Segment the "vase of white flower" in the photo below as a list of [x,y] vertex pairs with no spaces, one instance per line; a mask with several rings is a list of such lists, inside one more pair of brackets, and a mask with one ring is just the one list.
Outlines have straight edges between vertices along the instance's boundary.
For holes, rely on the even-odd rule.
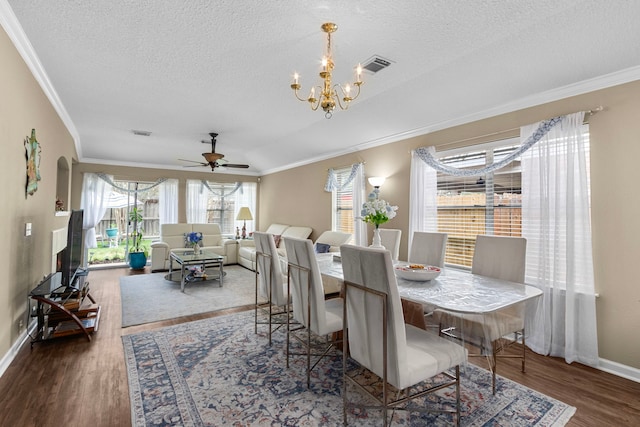
[[376,248],[383,248],[384,250],[384,246],[381,244],[381,240],[378,226],[376,226],[374,230],[373,238],[372,243],[369,247]]
[[379,226],[385,223],[396,216],[397,206],[393,206],[384,200],[373,197],[370,197],[368,201],[363,204],[360,219],[375,226],[373,239],[371,247],[380,248],[384,248],[381,243],[379,232]]

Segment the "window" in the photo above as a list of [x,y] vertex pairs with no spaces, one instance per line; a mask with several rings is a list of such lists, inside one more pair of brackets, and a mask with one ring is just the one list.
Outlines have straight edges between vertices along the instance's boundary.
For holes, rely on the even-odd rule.
[[[256,183],[224,183],[208,182],[204,183],[200,181],[188,180],[188,208],[187,213],[188,221],[192,223],[206,222],[219,224],[223,234],[236,235],[236,227],[242,227],[244,221],[236,221],[237,214],[241,207],[248,206],[255,219],[256,211],[256,197],[257,187]],[[247,221],[247,232],[252,232],[254,221]]]
[[333,214],[332,227],[333,231],[339,231],[352,234],[354,233],[354,219],[353,192],[354,179],[343,188],[342,187],[351,175],[352,167],[333,170],[334,172],[338,188],[332,191],[332,208]]
[[[106,237],[106,229],[112,229],[117,228],[122,237],[131,231],[128,214],[134,206],[134,198],[135,181],[114,180],[115,187],[112,188],[105,215],[96,227],[96,233]],[[160,236],[159,229],[159,188],[152,182],[138,182],[138,189],[137,206],[143,216],[143,221],[140,225],[146,239],[156,238]],[[118,190],[119,188],[127,189],[127,191]]]
[[228,234],[234,233],[234,227],[235,219],[234,214],[236,203],[235,197],[225,195],[235,188],[235,183],[231,184],[225,184],[209,183],[211,189],[216,190],[217,194],[209,192],[208,194],[206,212],[206,222],[209,223],[219,224],[222,232]]
[[[438,231],[448,233],[448,241],[445,262],[449,264],[471,267],[476,236],[480,234],[507,236],[522,236],[522,196],[520,158],[499,170],[482,176],[465,177],[447,175],[439,172],[437,176],[437,213]],[[475,169],[498,162],[518,148],[519,140],[506,140],[486,146],[478,146],[466,149],[439,153],[440,161],[449,166],[462,169]]]

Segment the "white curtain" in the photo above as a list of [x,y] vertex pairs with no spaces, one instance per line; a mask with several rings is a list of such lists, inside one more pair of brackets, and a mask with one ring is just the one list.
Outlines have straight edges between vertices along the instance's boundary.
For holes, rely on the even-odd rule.
[[256,217],[257,214],[256,209],[257,187],[257,183],[251,182],[243,182],[240,189],[233,194],[235,198],[233,219],[234,217],[235,224],[234,231],[236,227],[241,229],[245,222],[244,220],[235,220],[241,207],[248,207],[253,217],[253,220],[246,223],[246,230],[247,234],[255,231]]
[[188,180],[187,183],[187,212],[186,210],[187,223],[195,224],[196,223],[207,223],[207,209],[208,191],[204,186],[200,180]]
[[95,227],[105,215],[111,187],[106,181],[102,179],[96,174],[90,173],[85,173],[83,180],[83,185],[81,197],[81,209],[83,209],[83,229],[86,230],[84,245],[85,249],[97,247]]
[[365,187],[365,177],[364,164],[362,164],[357,170],[353,180],[352,191],[353,214],[354,228],[354,245],[366,246],[368,241],[367,234],[367,224],[363,221],[359,219],[360,215],[360,211],[362,206],[366,200]]
[[408,248],[411,248],[412,239],[414,231],[427,232],[437,232],[437,173],[435,169],[428,165],[417,155],[415,151],[412,151],[410,178],[409,225]]
[[178,222],[178,179],[168,179],[159,185],[159,224],[174,224]]
[[[538,143],[521,156],[523,197],[522,218],[523,235],[527,240],[527,251],[526,282],[544,290],[541,307],[533,318],[529,317],[526,327],[528,331],[527,344],[536,352],[565,358],[568,363],[576,361],[593,366],[598,364],[597,334],[590,220],[590,207],[588,141],[583,123],[584,112],[567,115],[559,125],[550,130]],[[536,129],[538,123],[521,128],[521,139],[526,139]]]

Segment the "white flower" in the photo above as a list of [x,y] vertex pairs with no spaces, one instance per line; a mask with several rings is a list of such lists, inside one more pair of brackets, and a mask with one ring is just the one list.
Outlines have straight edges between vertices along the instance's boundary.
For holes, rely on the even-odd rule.
[[374,224],[377,227],[395,217],[398,206],[393,206],[381,199],[371,199],[363,204],[361,211],[361,219],[366,222]]

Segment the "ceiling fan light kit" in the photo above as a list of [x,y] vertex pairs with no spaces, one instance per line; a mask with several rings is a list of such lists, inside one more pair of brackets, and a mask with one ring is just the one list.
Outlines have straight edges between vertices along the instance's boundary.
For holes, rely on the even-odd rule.
[[[207,162],[202,162],[183,159],[178,160],[196,163],[198,164],[190,167],[203,166],[210,167],[213,172],[217,167],[234,168],[241,168],[248,169],[250,165],[244,164],[221,163],[224,157],[224,154],[218,153],[215,152],[216,142],[216,138],[218,135],[218,133],[212,132],[210,133],[212,150],[213,151],[202,153],[202,155]],[[204,141],[203,139],[202,143],[209,143],[209,141]],[[184,166],[189,167],[191,166]]]
[[[312,110],[316,111],[320,106],[324,112],[327,119],[331,118],[334,110],[338,105],[342,110],[347,110],[351,102],[359,97],[361,85],[365,82],[362,81],[362,66],[359,64],[356,68],[356,80],[351,84],[357,88],[357,92],[353,95],[349,84],[342,85],[338,84],[332,85],[332,72],[335,64],[332,57],[331,44],[331,34],[338,29],[337,24],[329,22],[322,24],[321,28],[327,35],[327,50],[325,55],[322,60],[322,69],[319,74],[323,84],[311,87],[310,94],[306,99],[300,97],[298,92],[301,88],[299,81],[299,75],[294,73],[293,83],[290,86],[298,100],[308,102]],[[319,92],[319,97],[316,99],[316,87]]]

